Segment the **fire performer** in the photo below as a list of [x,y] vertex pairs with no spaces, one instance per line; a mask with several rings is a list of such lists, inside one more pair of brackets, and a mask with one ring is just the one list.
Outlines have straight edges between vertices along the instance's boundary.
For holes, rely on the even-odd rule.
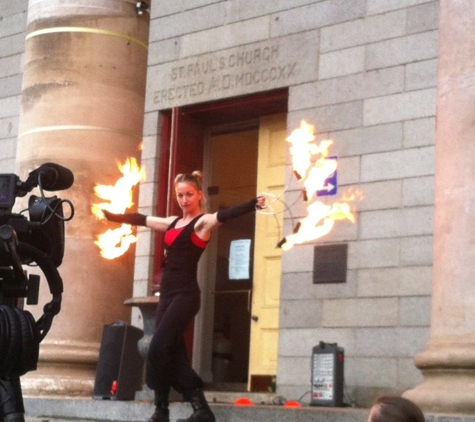
[[200,291],[197,280],[197,270],[198,262],[211,236],[211,232],[228,220],[265,207],[265,197],[261,196],[243,204],[220,210],[213,214],[203,213],[205,198],[202,188],[202,174],[198,170],[190,174],[180,174],[175,179],[175,189],[177,202],[183,212],[182,216],[163,217],[147,216],[138,213],[126,214],[113,214],[104,210],[105,217],[111,221],[146,227],[165,233],[166,254],[162,268],[160,298],[157,310],[154,333],[151,341],[146,364],[146,383],[155,393],[155,412],[148,422],[169,422],[169,397],[170,387],[183,394],[184,400],[190,402],[194,412],[190,417],[178,422],[214,422],[215,418],[207,403],[203,393],[203,382],[199,376],[192,368],[186,353],[184,334],[189,324],[200,308]]

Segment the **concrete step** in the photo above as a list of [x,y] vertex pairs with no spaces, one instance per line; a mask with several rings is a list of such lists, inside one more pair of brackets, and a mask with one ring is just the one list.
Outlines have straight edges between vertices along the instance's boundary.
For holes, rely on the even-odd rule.
[[[85,398],[34,398],[24,397],[26,422],[69,422],[73,421],[78,422],[109,422],[113,421],[142,422],[147,421],[154,409],[151,401],[136,401],[96,400]],[[315,407],[287,408],[281,405],[265,404],[256,404],[252,406],[236,406],[231,403],[217,403],[210,402],[210,406],[215,414],[217,422],[272,422],[277,421],[292,422],[366,422],[369,411],[366,409]],[[189,403],[172,402],[170,406],[170,422],[174,422],[178,419],[186,418],[193,412]]]
[[[370,410],[347,407],[343,408],[304,405],[299,408],[289,408],[279,403],[279,397],[274,394],[260,393],[230,393],[206,392],[206,396],[215,415],[217,422],[366,422]],[[154,410],[151,400],[120,401],[116,400],[97,400],[90,398],[84,398],[24,397],[25,413],[25,422],[146,422],[150,417]],[[475,422],[475,412],[469,415],[425,414],[427,422]],[[192,412],[191,406],[187,403],[173,401],[170,406],[170,422],[175,422],[179,419],[187,418]],[[235,400],[242,397],[247,397],[253,402],[254,406],[237,406],[233,404]]]

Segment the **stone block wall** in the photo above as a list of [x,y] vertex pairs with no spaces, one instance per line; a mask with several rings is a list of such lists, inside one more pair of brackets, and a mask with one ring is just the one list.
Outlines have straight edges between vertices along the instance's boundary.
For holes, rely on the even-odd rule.
[[27,0],[12,1],[0,0],[0,173],[15,173],[16,140],[18,135],[18,125],[20,110],[20,100],[22,77],[22,62],[25,45],[26,21],[28,2]]
[[[412,361],[429,340],[430,316],[436,84],[439,3],[434,0],[288,0],[281,1],[231,0],[227,1],[205,0],[192,1],[152,2],[150,46],[146,108],[145,133],[151,142],[159,136],[158,111],[172,107],[249,94],[289,86],[287,132],[298,127],[302,119],[316,126],[318,140],[330,137],[334,142],[331,152],[339,158],[338,180],[339,194],[328,201],[341,199],[344,192],[361,189],[364,199],[356,203],[357,223],[338,223],[334,230],[317,244],[348,243],[348,270],[346,282],[341,284],[313,284],[313,258],[315,243],[296,246],[283,255],[277,385],[277,393],[289,399],[309,400],[311,349],[321,341],[336,342],[345,349],[345,402],[367,406],[380,393],[400,393],[421,382],[421,374]],[[298,220],[306,214],[306,206],[298,198],[302,188],[292,175],[289,159],[287,202],[295,204],[286,216],[284,233],[290,233]],[[267,62],[262,61],[264,51],[269,53]],[[265,78],[275,68],[274,79]]]
[[[289,87],[288,132],[298,127],[302,118],[316,126],[318,139],[333,138],[332,154],[339,156],[339,198],[346,190],[361,189],[365,198],[357,203],[357,223],[339,223],[333,232],[317,243],[348,243],[348,279],[342,284],[313,284],[313,244],[297,246],[284,254],[281,288],[280,332],[277,383],[278,393],[290,399],[305,398],[310,389],[310,359],[312,347],[320,341],[336,342],[345,349],[346,402],[367,405],[376,394],[399,393],[418,384],[422,379],[412,360],[429,340],[432,261],[432,232],[438,16],[438,0],[184,0],[164,1],[152,0],[143,161],[148,170],[148,181],[141,186],[139,206],[142,212],[151,213],[156,208],[156,175],[160,154],[157,144],[160,132],[159,111],[172,107],[255,93],[283,87]],[[27,0],[0,1],[0,172],[14,172],[21,87]],[[134,296],[146,294],[153,263],[153,236],[144,232],[137,246]],[[304,204],[297,204],[286,218],[285,231],[289,233],[297,220],[305,215]],[[289,164],[287,198],[290,204],[299,196],[301,186],[292,178]]]
[[[277,383],[279,393],[290,398],[306,397],[310,389],[310,350],[321,341],[336,342],[345,349],[345,400],[348,404],[367,405],[379,394],[398,394],[420,383],[422,378],[413,362],[414,356],[422,350],[429,339],[432,259],[433,202],[438,9],[438,1],[368,1],[355,3],[355,11],[361,6],[358,14],[338,23],[331,19],[320,23],[318,49],[318,77],[314,81],[290,87],[288,129],[297,128],[301,119],[315,125],[320,139],[333,139],[332,153],[339,157],[339,199],[347,192],[361,190],[364,199],[354,204],[357,210],[357,224],[339,223],[332,233],[317,243],[348,243],[348,274],[346,284],[312,284],[314,244],[297,246],[284,254],[281,299],[281,322]],[[287,233],[304,213],[303,207],[287,221]],[[314,13],[327,2],[313,4]],[[349,12],[335,12],[342,17]],[[295,197],[299,187],[294,183]]]

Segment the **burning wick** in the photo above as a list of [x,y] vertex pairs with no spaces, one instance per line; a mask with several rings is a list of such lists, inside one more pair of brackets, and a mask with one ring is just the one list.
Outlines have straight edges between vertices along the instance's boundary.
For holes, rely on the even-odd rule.
[[[292,156],[293,173],[303,185],[302,193],[305,202],[312,202],[307,206],[308,215],[297,224],[292,234],[285,237],[278,242],[277,246],[287,251],[295,245],[317,239],[329,233],[334,226],[334,221],[346,219],[354,223],[355,219],[347,202],[338,202],[328,206],[322,202],[314,200],[318,191],[324,188],[326,181],[337,169],[337,159],[328,159],[329,149],[334,141],[328,140],[322,140],[319,145],[315,144],[314,127],[302,120],[300,128],[294,130],[286,140],[291,143],[290,151]],[[355,199],[355,195],[350,199],[343,198],[343,201]]]
[[[133,205],[133,189],[140,181],[145,180],[145,169],[138,166],[135,158],[129,158],[122,166],[119,162],[118,166],[123,176],[116,181],[115,185],[96,185],[94,189],[95,195],[106,201],[101,203],[93,204],[91,209],[93,214],[100,219],[104,218],[103,210],[118,214],[123,213]],[[94,243],[100,248],[100,252],[103,257],[107,259],[114,259],[124,254],[137,239],[133,233],[132,226],[123,223],[119,228],[113,229],[109,229],[105,232],[97,236],[97,240]]]
[[311,163],[311,157],[318,152],[316,144],[311,143],[315,140],[314,131],[314,126],[308,124],[302,120],[300,128],[294,130],[290,136],[286,138],[286,141],[291,143],[290,151],[293,157],[293,171],[299,181],[306,177],[306,173]]
[[336,220],[348,219],[353,223],[355,222],[354,217],[347,203],[335,203],[332,205],[326,205],[321,202],[315,202],[308,207],[308,216],[300,221],[294,229],[294,233],[283,238],[277,245],[284,250],[289,250],[292,246],[319,238],[329,233],[333,227]]

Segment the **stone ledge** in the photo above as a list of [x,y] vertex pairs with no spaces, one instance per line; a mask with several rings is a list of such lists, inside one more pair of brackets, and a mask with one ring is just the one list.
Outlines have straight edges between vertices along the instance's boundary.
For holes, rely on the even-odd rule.
[[[46,422],[51,420],[55,422],[72,421],[78,422],[93,421],[99,422],[126,421],[130,422],[146,421],[153,412],[153,406],[150,401],[131,401],[97,400],[86,398],[35,398],[25,397],[24,402],[26,411],[25,418],[27,422]],[[257,405],[250,407],[240,407],[227,403],[212,403],[210,404],[218,422],[278,422],[282,421],[289,422],[366,422],[368,415],[368,409],[317,407],[287,408],[276,405]],[[473,415],[425,415],[428,422],[475,422],[475,411]],[[170,418],[171,422],[181,418],[187,418],[191,413],[191,408],[188,404],[180,402],[173,402],[170,407],[171,413]]]

